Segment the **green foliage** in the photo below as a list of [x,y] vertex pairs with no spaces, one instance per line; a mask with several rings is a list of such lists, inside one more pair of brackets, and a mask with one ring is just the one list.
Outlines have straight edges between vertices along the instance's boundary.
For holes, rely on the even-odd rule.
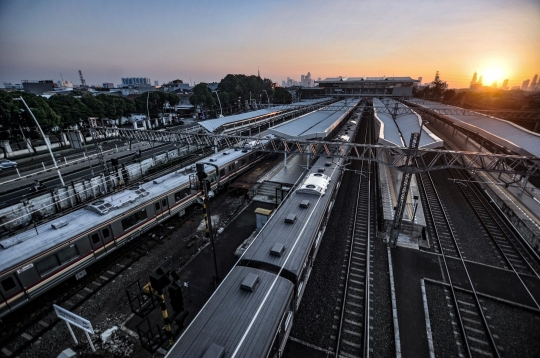
[[245,101],[250,99],[250,91],[251,93],[251,99],[255,99],[257,101],[267,102],[265,90],[272,101],[274,97],[274,92],[271,79],[263,79],[258,76],[250,75],[252,76],[228,74],[224,79],[222,79],[217,88],[219,92],[220,98],[224,107],[232,106],[236,104],[239,97],[242,104],[246,102]]
[[82,96],[81,100],[87,107],[89,111],[89,116],[93,117],[104,118],[106,113],[105,104],[96,97],[90,94],[84,94],[86,95]]
[[165,105],[168,104],[171,106],[176,106],[179,102],[179,98],[176,94],[172,93],[157,91],[152,91],[143,94],[137,97],[134,102],[136,110],[140,113],[146,113],[150,112],[150,117],[157,117],[160,112],[162,112]]
[[67,125],[85,120],[90,116],[90,111],[86,104],[79,99],[75,98],[72,96],[54,96],[50,97],[48,101],[50,106],[61,118],[63,124]]
[[206,83],[203,82],[196,85],[193,89],[193,93],[189,99],[190,103],[194,106],[201,106],[202,109],[213,109],[217,104],[217,99],[212,94]]
[[287,89],[286,89],[282,87],[277,87],[275,90],[274,99],[274,103],[279,103],[288,104],[292,103],[292,96]]

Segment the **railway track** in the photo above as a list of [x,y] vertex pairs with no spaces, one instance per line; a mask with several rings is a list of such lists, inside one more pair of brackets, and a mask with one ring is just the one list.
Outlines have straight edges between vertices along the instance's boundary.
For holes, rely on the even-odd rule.
[[[491,239],[503,259],[507,269],[513,270],[518,274],[529,275],[534,276],[540,279],[540,268],[537,262],[529,253],[515,233],[506,223],[505,218],[501,217],[479,190],[473,183],[468,184],[460,182],[459,188],[469,203],[476,214],[481,224]],[[452,177],[459,180],[468,181],[469,179],[464,171],[456,170],[451,170]]]
[[[458,252],[459,250],[458,245],[453,234],[451,226],[448,220],[446,220],[447,215],[446,210],[440,199],[435,187],[435,184],[428,172],[417,174],[418,181],[422,183],[422,190],[420,190],[420,194],[422,201],[427,209],[426,214],[427,218],[426,223],[426,228],[430,238],[437,238],[431,241],[431,242],[435,251],[440,254],[444,251],[447,256],[455,257],[459,257]],[[434,225],[439,222],[438,226]]]
[[52,297],[47,301],[40,300],[37,304],[37,309],[23,317],[15,316],[18,312],[8,316],[6,324],[10,324],[10,330],[0,337],[0,357],[14,357],[22,353],[33,343],[61,322],[57,317],[52,306],[52,302],[72,311],[86,302],[103,288],[162,242],[163,236],[158,236],[151,232],[129,243],[127,247],[120,249],[117,254],[97,263],[98,267],[92,268],[91,274],[81,280],[73,287],[68,287],[75,280],[69,280],[62,285],[63,288],[69,288],[56,297]]
[[[370,264],[373,249],[371,243],[371,235],[376,232],[376,204],[375,177],[372,173],[374,169],[374,165],[364,161],[358,164],[356,173],[359,178],[354,216],[347,242],[349,244],[348,253],[344,261],[342,273],[343,288],[340,301],[341,305],[339,311],[335,316],[334,332],[332,336],[335,338],[335,346],[333,350],[335,357],[368,357],[370,352],[371,311],[370,307],[372,274]],[[367,129],[365,141],[371,141],[372,135]]]
[[[449,288],[445,288],[445,293],[448,301],[448,305],[453,311],[451,315],[454,324],[460,328],[456,335],[456,343],[460,356],[479,357],[499,357],[501,349],[498,344],[498,336],[490,325],[483,305],[477,294],[470,276],[464,259],[451,226],[450,222],[430,174],[426,172],[418,176],[419,185],[426,198],[429,220],[428,229],[432,235],[442,257],[443,273],[449,284]],[[454,258],[459,259],[471,288],[472,294],[466,295],[456,289],[450,271],[448,261]]]

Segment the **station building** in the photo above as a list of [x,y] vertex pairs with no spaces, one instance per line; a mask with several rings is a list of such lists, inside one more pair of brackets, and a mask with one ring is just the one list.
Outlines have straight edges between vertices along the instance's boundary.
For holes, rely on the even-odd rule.
[[338,77],[315,81],[319,86],[319,94],[325,96],[341,97],[360,96],[367,97],[371,96],[376,97],[393,97],[408,98],[412,96],[413,84],[420,82],[409,77],[344,77],[340,76]]

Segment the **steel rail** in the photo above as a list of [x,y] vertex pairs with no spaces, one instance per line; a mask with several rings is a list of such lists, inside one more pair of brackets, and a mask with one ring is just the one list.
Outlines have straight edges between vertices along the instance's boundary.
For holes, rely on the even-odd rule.
[[[443,209],[442,211],[446,227],[447,225],[451,237],[455,244],[458,256],[464,268],[467,279],[470,284],[472,292],[485,328],[491,344],[496,356],[500,357],[499,351],[488,323],[476,291],[460,249],[452,229],[451,228],[447,214]],[[460,311],[458,301],[446,259],[446,255],[443,248],[439,243],[446,273],[448,277],[454,303],[459,320],[460,326],[467,349],[468,356],[472,357],[471,348],[469,344],[468,338]],[[434,184],[430,174],[426,173],[430,182],[433,187],[437,202],[442,208],[442,202]],[[434,227],[437,233],[437,240],[439,240],[437,227],[434,220]],[[424,185],[422,177],[419,181],[423,187]]]
[[[462,185],[459,185],[460,189],[466,198],[482,225],[505,260],[508,265],[516,275],[523,286],[533,301],[538,309],[540,309],[540,305],[533,295],[530,291],[506,253],[505,253],[497,239],[494,236],[493,232],[489,228],[484,218],[481,216],[477,205],[472,202],[470,195],[474,195],[481,206],[492,220],[491,224],[495,225],[510,244],[511,246],[521,259],[535,276],[540,279],[539,273],[535,270],[515,244],[513,240],[509,237],[499,221],[486,206],[483,199],[474,188],[468,185],[471,194],[467,194]],[[456,173],[464,180],[466,180],[465,176],[460,172]],[[456,178],[456,176],[451,172],[452,177]],[[508,227],[505,228],[510,231]]]
[[[335,349],[335,358],[340,357],[341,339],[345,317],[350,276],[353,259],[353,254],[355,243],[355,234],[357,227],[358,218],[361,201],[362,186],[367,179],[368,191],[368,222],[367,231],[368,229],[366,248],[366,262],[364,290],[364,338],[363,351],[364,357],[369,357],[369,348],[366,349],[366,341],[369,345],[369,299],[370,247],[370,240],[369,242],[371,227],[370,215],[371,211],[371,172],[370,168],[371,164],[362,160],[359,176],[358,188],[354,212],[354,217],[350,247],[348,257],[342,301],[340,318],[337,330],[338,332]],[[367,176],[363,174],[365,165],[368,169]],[[369,131],[365,132],[365,142],[368,138]]]

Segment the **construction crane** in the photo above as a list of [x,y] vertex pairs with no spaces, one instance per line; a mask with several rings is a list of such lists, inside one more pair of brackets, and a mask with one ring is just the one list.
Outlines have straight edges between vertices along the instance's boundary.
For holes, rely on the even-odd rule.
[[78,71],[79,73],[81,83],[81,87],[86,87],[86,83],[81,70]]

